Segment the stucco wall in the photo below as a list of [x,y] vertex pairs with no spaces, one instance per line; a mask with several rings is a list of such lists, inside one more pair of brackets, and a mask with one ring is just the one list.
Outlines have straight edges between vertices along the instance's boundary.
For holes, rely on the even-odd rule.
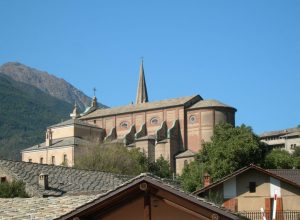
[[31,159],[33,163],[40,163],[40,159],[43,158],[43,163],[46,164],[52,164],[52,156],[56,157],[55,158],[55,162],[54,165],[62,165],[64,156],[65,154],[67,157],[67,166],[73,166],[74,164],[74,153],[73,146],[67,146],[65,147],[58,148],[50,149],[52,148],[37,150],[36,151],[24,152],[22,154],[22,161],[29,162],[29,159]]
[[72,125],[73,126],[69,126],[53,128],[51,129],[52,133],[52,139],[57,139],[67,137],[73,137],[74,135],[74,126]]

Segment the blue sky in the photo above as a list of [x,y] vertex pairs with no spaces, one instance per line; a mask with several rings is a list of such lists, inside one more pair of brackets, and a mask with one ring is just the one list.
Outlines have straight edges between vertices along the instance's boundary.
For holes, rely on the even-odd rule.
[[299,86],[300,78],[300,1],[254,0],[235,1],[231,0],[210,1],[198,0],[181,1],[141,0],[137,1],[65,0],[0,0],[0,64],[10,61],[17,61],[63,78],[90,96],[94,95],[92,87],[97,87],[97,96],[100,102],[110,106],[126,105],[135,99],[140,57],[144,56],[144,65],[150,101],[199,94],[206,99],[213,98],[237,108],[236,121],[238,125],[242,123],[252,126],[255,132],[260,133],[264,131],[282,129],[297,126],[300,122],[299,118],[300,114]]

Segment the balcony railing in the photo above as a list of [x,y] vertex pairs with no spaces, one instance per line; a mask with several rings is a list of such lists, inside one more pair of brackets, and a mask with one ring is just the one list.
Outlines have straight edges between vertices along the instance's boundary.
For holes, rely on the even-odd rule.
[[[296,210],[294,211],[276,211],[276,220],[300,220],[300,210]],[[245,217],[251,220],[262,220],[262,216],[260,211],[249,211],[245,212],[239,212],[240,215]],[[266,220],[272,220],[272,212],[265,212]]]

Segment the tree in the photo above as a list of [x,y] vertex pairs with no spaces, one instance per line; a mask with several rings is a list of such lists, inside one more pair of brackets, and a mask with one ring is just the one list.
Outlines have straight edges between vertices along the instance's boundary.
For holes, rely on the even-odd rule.
[[[196,156],[195,162],[191,163],[185,168],[181,177],[184,189],[191,191],[203,186],[202,180],[203,176],[203,171],[208,172],[211,176],[212,180],[215,181],[243,167],[253,163],[261,165],[267,152],[267,146],[259,141],[259,137],[254,134],[251,127],[243,125],[234,128],[231,124],[223,123],[216,126],[211,141],[203,144],[203,149]],[[201,170],[201,174],[194,174],[191,172],[196,172]]]
[[26,192],[25,187],[25,183],[21,181],[19,181],[13,180],[12,182],[8,182],[0,183],[0,198],[9,198],[20,197],[25,198],[29,197],[27,193]]
[[268,154],[267,155],[265,159],[265,168],[274,169],[290,169],[294,167],[294,159],[286,150],[274,149]]
[[293,155],[294,161],[294,166],[297,170],[298,169],[300,168],[300,146],[297,146],[294,151],[292,157]]
[[75,168],[94,170],[121,174],[128,175],[137,175],[143,172],[149,172],[160,177],[165,178],[171,178],[170,163],[162,157],[162,156],[154,162],[149,162],[148,158],[137,148],[130,149],[126,148],[123,144],[119,143],[109,144],[86,146],[85,149],[80,157],[76,158],[75,163]]
[[187,165],[184,167],[182,175],[179,178],[179,180],[181,184],[181,186],[185,191],[192,192],[201,187],[202,185],[203,187],[203,179],[204,173],[205,167],[204,169],[204,164],[202,164],[198,161],[197,160],[191,162]]
[[152,162],[148,163],[148,172],[153,173],[153,174],[162,178],[171,178],[172,173],[171,173],[169,161],[165,160],[161,155],[160,158],[155,161],[157,162]]
[[123,144],[107,144],[103,145],[98,145],[86,146],[82,156],[76,158],[75,163],[75,167],[77,168],[102,171],[127,175],[137,175],[143,172],[147,171],[147,158],[140,152],[136,149],[128,149],[123,146]]

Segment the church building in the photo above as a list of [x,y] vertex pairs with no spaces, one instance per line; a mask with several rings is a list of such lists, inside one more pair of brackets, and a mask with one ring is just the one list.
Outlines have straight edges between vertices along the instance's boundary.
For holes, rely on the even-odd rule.
[[22,151],[22,160],[31,162],[73,166],[77,156],[82,154],[81,147],[90,143],[113,143],[120,142],[129,148],[138,148],[147,155],[150,160],[155,160],[161,157],[169,161],[172,171],[180,175],[185,164],[193,160],[195,155],[202,147],[203,142],[209,141],[213,133],[214,126],[221,122],[226,122],[235,125],[235,108],[224,104],[216,100],[205,100],[200,95],[196,95],[149,102],[143,64],[143,61],[140,66],[139,79],[135,103],[124,106],[109,108],[97,108],[97,98],[94,96],[91,106],[83,113],[79,115],[76,105],[71,115],[72,119],[47,128],[45,142]]

